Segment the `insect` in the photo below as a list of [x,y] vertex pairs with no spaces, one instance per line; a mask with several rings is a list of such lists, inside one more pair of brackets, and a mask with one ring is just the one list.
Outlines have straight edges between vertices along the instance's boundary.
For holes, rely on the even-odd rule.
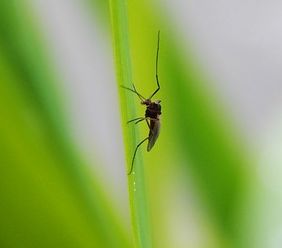
[[136,146],[132,160],[130,171],[129,170],[128,175],[132,174],[135,157],[138,149],[144,142],[148,140],[147,151],[149,152],[153,147],[159,135],[160,131],[160,123],[161,107],[160,102],[162,101],[158,100],[152,101],[152,99],[160,89],[160,86],[158,76],[158,63],[159,53],[160,35],[160,31],[158,31],[157,51],[156,56],[155,74],[156,78],[157,88],[152,94],[149,98],[146,98],[141,95],[136,89],[135,85],[133,83],[132,88],[133,89],[123,86],[122,87],[134,93],[138,96],[141,101],[141,104],[146,106],[145,115],[146,116],[142,117],[135,118],[127,122],[128,123],[135,122],[133,123],[137,124],[145,120],[148,126],[149,130],[149,136],[144,139]]

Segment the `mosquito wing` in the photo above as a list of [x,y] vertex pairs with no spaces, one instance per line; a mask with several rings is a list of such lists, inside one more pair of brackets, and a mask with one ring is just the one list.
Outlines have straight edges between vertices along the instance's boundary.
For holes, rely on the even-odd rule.
[[150,126],[149,139],[147,147],[147,151],[150,151],[154,145],[159,135],[160,131],[160,121],[156,120],[150,120]]

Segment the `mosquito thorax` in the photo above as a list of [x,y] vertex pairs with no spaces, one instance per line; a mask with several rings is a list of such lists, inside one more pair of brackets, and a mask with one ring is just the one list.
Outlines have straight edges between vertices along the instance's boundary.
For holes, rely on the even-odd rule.
[[149,104],[148,102],[147,108],[145,112],[145,117],[153,118],[154,119],[158,119],[158,116],[161,115],[161,108],[160,101],[154,101],[153,103],[151,100]]
[[147,107],[151,110],[150,111],[157,113],[159,116],[161,113],[161,107],[160,102],[162,101],[158,100],[157,101],[151,102],[151,104]]

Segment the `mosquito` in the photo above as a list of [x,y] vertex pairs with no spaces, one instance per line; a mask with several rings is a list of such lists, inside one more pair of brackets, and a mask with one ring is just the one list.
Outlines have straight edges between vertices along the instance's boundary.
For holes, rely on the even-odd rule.
[[137,124],[145,120],[147,124],[149,129],[149,135],[138,144],[135,149],[133,156],[130,170],[128,173],[129,176],[132,173],[133,169],[134,162],[138,148],[146,141],[148,140],[147,149],[148,152],[152,149],[159,135],[160,131],[160,122],[161,108],[161,104],[160,106],[161,101],[159,100],[152,101],[152,99],[160,89],[160,86],[158,76],[158,63],[159,53],[160,35],[160,31],[158,31],[157,48],[156,57],[155,74],[157,86],[157,88],[152,94],[149,98],[146,98],[141,95],[136,89],[135,85],[133,83],[132,87],[134,88],[130,88],[123,86],[122,87],[134,93],[138,96],[141,101],[141,104],[146,106],[145,115],[146,116],[142,117],[135,118],[127,122],[128,123],[135,122],[133,123]]

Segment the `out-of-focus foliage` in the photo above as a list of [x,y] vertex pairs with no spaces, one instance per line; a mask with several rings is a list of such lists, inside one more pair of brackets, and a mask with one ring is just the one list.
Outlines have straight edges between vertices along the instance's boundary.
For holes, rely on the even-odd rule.
[[[113,35],[113,43],[115,47],[118,84],[130,87],[133,81],[142,95],[149,96],[155,88],[155,63],[157,32],[161,30],[159,75],[161,84],[161,90],[156,97],[162,100],[163,113],[161,135],[154,148],[150,153],[146,154],[139,151],[135,161],[135,173],[128,178],[134,238],[136,247],[181,247],[180,233],[190,237],[189,223],[177,224],[177,218],[194,221],[202,241],[194,245],[189,239],[184,247],[248,247],[245,238],[251,233],[246,224],[247,199],[253,180],[249,173],[246,152],[240,141],[240,136],[231,125],[225,109],[220,107],[220,100],[215,100],[215,94],[209,89],[207,77],[197,68],[195,57],[182,50],[177,41],[178,35],[165,18],[150,1],[131,1],[112,0],[108,2],[101,0],[89,1],[104,22],[108,23],[110,7]],[[52,61],[44,44],[39,24],[27,1],[3,0],[0,4],[0,161],[1,166],[0,187],[0,220],[0,247],[123,247],[132,247],[130,240],[108,197],[97,181],[94,172],[88,168],[70,136],[65,121],[62,94]],[[127,163],[129,169],[136,144],[148,134],[146,122],[139,127],[123,125]],[[119,88],[123,124],[130,119],[144,114],[144,110],[132,93]],[[186,214],[195,217],[190,219],[186,218]]]
[[1,118],[0,127],[0,162],[1,166],[0,193],[1,200],[0,215],[1,222],[0,247],[122,247],[129,247],[128,238],[109,205],[105,195],[101,190],[95,179],[94,175],[81,159],[66,130],[61,103],[57,91],[56,78],[51,67],[51,60],[46,57],[47,52],[37,29],[35,16],[30,13],[31,8],[23,1],[5,1],[0,3],[0,109]]
[[[123,83],[130,88],[132,74],[132,80],[142,95],[149,96],[156,86],[155,79],[155,62],[157,35],[157,31],[161,29],[160,67],[159,74],[161,85],[161,91],[156,97],[162,100],[163,109],[161,137],[157,142],[157,151],[146,155],[144,165],[151,181],[148,186],[155,210],[153,216],[160,215],[154,225],[155,237],[155,246],[166,247],[172,247],[173,243],[169,243],[169,237],[163,238],[162,231],[170,229],[157,224],[163,217],[159,210],[163,206],[157,202],[162,197],[166,197],[166,191],[155,192],[156,184],[165,185],[162,181],[176,180],[172,176],[178,169],[187,174],[186,180],[192,178],[202,203],[206,206],[201,210],[206,212],[206,221],[209,231],[213,237],[208,240],[204,247],[240,247],[246,245],[244,233],[247,229],[245,221],[246,201],[253,180],[248,180],[248,159],[238,134],[234,131],[224,108],[219,108],[221,100],[215,100],[214,93],[209,89],[207,77],[198,70],[196,61],[193,55],[185,59],[176,39],[177,35],[163,17],[151,10],[151,2],[132,0],[123,5],[118,1],[111,1],[112,5],[120,7],[112,9],[114,31],[117,59],[119,84]],[[123,115],[124,121],[134,117],[132,98],[121,91],[122,111],[128,113]],[[166,174],[168,178],[158,178],[159,170],[170,170],[171,176]],[[138,218],[136,205],[145,203],[138,203],[138,198],[133,199],[133,215]],[[136,171],[135,178],[141,178],[141,164],[136,163],[135,167]],[[145,231],[137,226],[138,237],[142,237]],[[129,149],[127,162],[131,163],[132,150]],[[132,61],[132,73],[129,62],[123,63],[123,57],[127,57],[127,61]],[[148,136],[146,127],[142,133],[142,138]],[[127,17],[128,25],[129,43],[126,33]],[[190,181],[185,187],[192,186]],[[140,223],[143,219],[133,220]],[[130,189],[132,185],[131,178],[129,184]],[[133,138],[134,144],[139,142]],[[125,74],[130,78],[124,79]],[[134,103],[139,104],[138,99]],[[125,15],[128,10],[128,17]]]

